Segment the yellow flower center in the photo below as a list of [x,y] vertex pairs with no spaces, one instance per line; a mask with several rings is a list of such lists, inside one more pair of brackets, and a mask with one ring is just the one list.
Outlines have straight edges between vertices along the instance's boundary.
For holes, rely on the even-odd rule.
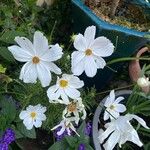
[[87,49],[85,52],[86,55],[88,56],[92,55],[92,50],[91,49]]
[[29,115],[32,117],[33,120],[35,118],[36,114],[37,113],[33,112]]
[[74,112],[75,111],[77,106],[75,102],[73,102],[67,106],[67,110],[70,112]]
[[115,107],[116,106],[112,105],[110,107],[111,110],[115,109]]
[[40,61],[39,57],[35,56],[32,58],[33,65],[34,64],[38,64]]
[[60,80],[59,85],[60,83],[60,87],[63,87],[61,88],[67,87],[68,83],[68,81],[64,80]]

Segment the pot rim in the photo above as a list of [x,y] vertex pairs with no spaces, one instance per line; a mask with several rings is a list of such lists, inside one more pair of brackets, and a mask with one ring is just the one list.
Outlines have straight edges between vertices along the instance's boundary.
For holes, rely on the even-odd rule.
[[[102,150],[101,146],[98,139],[99,133],[98,126],[99,121],[100,123],[99,117],[101,113],[102,109],[101,105],[102,106],[103,106],[105,101],[106,101],[106,100],[108,96],[108,94],[99,104],[97,108],[96,109],[95,113],[94,114],[92,125],[92,137],[95,149],[96,150]],[[118,90],[120,91],[116,91],[115,94],[116,97],[125,95],[129,95],[133,92],[130,90]]]
[[[150,34],[150,32],[142,32],[135,29],[129,29],[129,28],[114,24],[111,24],[102,20],[102,19],[93,13],[92,10],[83,3],[82,0],[71,0],[72,2],[73,3],[83,11],[95,22],[96,22],[96,24],[102,28],[109,30],[114,30],[122,32],[128,35],[132,35],[140,37],[143,37],[145,35]],[[145,5],[146,6],[149,8],[150,8],[150,4],[146,3],[148,2],[143,2]],[[144,38],[148,39],[145,37],[144,37]]]

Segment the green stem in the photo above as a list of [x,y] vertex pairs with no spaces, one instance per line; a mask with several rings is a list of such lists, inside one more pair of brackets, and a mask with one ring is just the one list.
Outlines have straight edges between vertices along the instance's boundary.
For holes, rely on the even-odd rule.
[[57,23],[57,22],[56,20],[51,31],[50,36],[50,42],[52,42],[52,37]]
[[[114,88],[114,90],[119,90],[129,88],[134,86],[134,84],[132,84],[130,85],[117,88]],[[112,90],[106,90],[108,91],[104,91],[96,94],[96,96],[99,95],[106,94],[104,93],[108,93]]]
[[107,62],[107,65],[110,65],[115,63],[127,61],[136,60],[145,60],[150,61],[150,58],[144,57],[139,57],[141,58],[135,57],[124,57],[122,58],[118,58]]

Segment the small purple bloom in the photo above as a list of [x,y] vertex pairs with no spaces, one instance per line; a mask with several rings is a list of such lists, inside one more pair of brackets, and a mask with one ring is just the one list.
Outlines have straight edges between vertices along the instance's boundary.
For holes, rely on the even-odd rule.
[[10,128],[6,130],[3,135],[1,139],[0,140],[0,150],[8,150],[9,143],[10,145],[14,140],[15,142],[15,132],[11,129]]
[[78,150],[85,150],[85,145],[84,144],[80,144],[78,148]]
[[8,150],[8,144],[5,142],[1,142],[0,145],[0,150]]
[[86,135],[90,136],[92,132],[92,124],[93,123],[89,122],[86,124],[85,133]]
[[[58,135],[57,132],[61,130],[61,127],[58,127],[53,133],[55,138],[56,138],[57,141],[59,141],[65,137],[65,136],[69,136],[68,132],[67,131],[66,129],[63,133],[64,134]],[[73,133],[74,132],[71,132],[71,136]]]

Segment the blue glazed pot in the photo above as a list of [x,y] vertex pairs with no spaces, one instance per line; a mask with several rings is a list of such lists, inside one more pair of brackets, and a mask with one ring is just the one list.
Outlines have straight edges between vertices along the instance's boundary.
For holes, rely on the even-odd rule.
[[[137,50],[145,45],[148,41],[148,39],[144,38],[144,35],[149,34],[148,32],[142,32],[131,29],[117,25],[113,25],[108,23],[104,21],[98,17],[80,0],[72,0],[73,27],[75,33],[84,33],[85,28],[91,25],[95,25],[97,28],[97,32],[96,36],[105,36],[109,39],[114,43],[115,46],[116,42],[116,39],[118,39],[116,49],[112,56],[107,58],[106,61],[108,61],[117,58],[124,57],[128,57],[134,54]],[[111,71],[111,70],[106,67],[102,70],[98,70],[98,71],[97,75],[93,78],[89,78],[83,73],[80,77],[81,79],[85,81],[85,86],[88,87],[95,86],[97,90],[99,90],[105,86],[107,82],[111,79],[113,74],[115,73]],[[144,13],[150,15],[150,4],[141,0],[133,0],[132,3],[140,5],[144,8]],[[114,70],[117,70],[122,66],[120,62],[119,64],[115,64],[111,66]]]

